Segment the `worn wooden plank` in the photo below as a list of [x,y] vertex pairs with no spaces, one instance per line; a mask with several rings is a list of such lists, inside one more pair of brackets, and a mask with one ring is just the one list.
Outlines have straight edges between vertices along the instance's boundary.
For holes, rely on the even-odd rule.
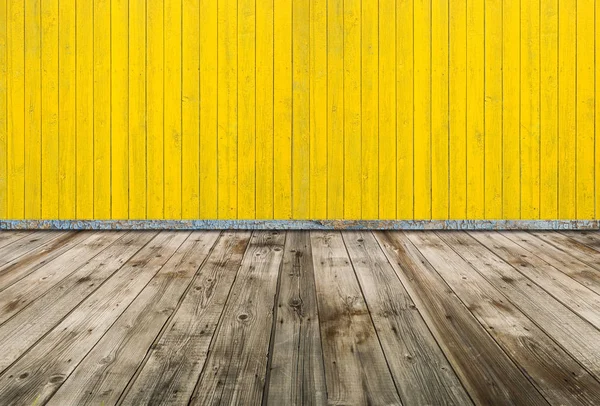
[[84,231],[86,232],[71,233],[58,238],[34,250],[29,252],[26,256],[18,258],[0,268],[0,291],[6,288],[27,275],[63,254],[91,236],[93,232]]
[[466,405],[472,403],[465,390],[444,355],[406,290],[398,278],[371,232],[349,232],[342,235],[368,307],[391,372],[403,402],[411,405],[438,404],[455,404]]
[[208,354],[208,349],[237,273],[250,237],[250,232],[227,232],[222,235],[199,274],[192,283],[179,308],[167,326],[164,333],[150,350],[146,361],[137,374],[122,400],[122,404],[187,404],[192,395],[197,379],[201,372]]
[[54,405],[115,404],[128,382],[142,363],[146,354],[170,317],[178,308],[181,296],[186,293],[198,270],[203,264],[220,233],[199,231],[191,234],[127,309],[78,366],[51,399],[49,403]]
[[475,318],[464,306],[457,296],[451,292],[435,270],[404,234],[400,232],[379,233],[374,233],[394,269],[414,301],[441,347],[475,403],[482,404],[508,405],[521,404],[548,404],[507,355],[488,334]]
[[595,250],[600,251],[600,233],[597,231],[576,231],[578,232],[570,231],[563,231],[560,233],[574,240],[586,245]]
[[31,235],[31,231],[2,231],[4,232],[0,232],[0,247],[4,247],[30,235]]
[[511,232],[502,234],[538,257],[542,259],[567,275],[596,293],[600,294],[600,272],[597,271],[600,269],[600,263],[596,268],[585,263],[569,255],[565,255],[564,252],[543,240],[538,238],[527,232]]
[[124,235],[118,232],[110,232],[108,233],[97,233],[57,258],[24,277],[2,291],[0,298],[0,323],[5,321],[20,310],[35,300],[43,293],[72,273],[105,249]]
[[273,315],[274,298],[280,265],[282,259],[285,233],[270,231],[268,232],[257,232],[253,234],[228,300],[214,341],[210,348],[208,358],[191,400],[190,405],[219,403],[228,404],[260,404],[264,390],[268,348]]
[[8,263],[13,261],[37,249],[38,247],[46,245],[50,243],[54,240],[60,237],[64,237],[68,232],[38,231],[40,232],[34,232],[28,233],[27,237],[20,239],[17,241],[0,249],[0,270]]
[[462,232],[445,232],[437,234],[456,252],[476,270],[490,283],[513,303],[535,323],[584,366],[588,371],[600,378],[600,354],[595,343],[600,342],[600,331],[578,316],[536,284],[531,283],[528,279],[485,247],[470,236]]
[[366,305],[340,233],[326,232],[315,232],[310,234],[315,272],[317,298],[322,337],[322,343],[329,404],[400,404],[400,400]]
[[0,369],[4,369],[19,357],[55,326],[93,292],[97,289],[127,261],[152,239],[157,234],[154,232],[132,232],[124,236],[88,262],[82,262],[82,267],[68,276],[62,281],[37,298],[33,302],[0,326],[0,346],[4,349],[0,358]]
[[432,233],[408,233],[408,237],[472,314],[530,379],[546,399],[552,404],[594,405],[600,403],[600,383],[595,379],[578,363],[514,305],[437,236]]
[[29,351],[0,375],[0,397],[11,404],[42,404],[46,402],[105,333],[173,254],[188,236],[189,232],[163,232],[143,249],[106,283],[83,302]]
[[[545,231],[540,231],[538,232],[531,232],[531,234],[546,241],[565,253],[597,269],[600,269],[600,252],[589,245],[586,245],[583,241],[587,242],[586,235],[580,235],[580,236],[571,233],[565,234],[557,232]],[[597,242],[597,247],[600,248],[600,241]],[[594,244],[594,240],[590,243]]]
[[514,267],[533,282],[537,284],[576,313],[597,327],[600,327],[600,296],[571,278],[554,267],[499,233],[480,232],[482,233],[469,233],[476,239],[501,258]]
[[266,402],[270,405],[284,405],[324,404],[326,400],[326,391],[320,335],[310,237],[309,232],[287,232],[283,262],[281,270],[273,336],[271,347],[271,361]]

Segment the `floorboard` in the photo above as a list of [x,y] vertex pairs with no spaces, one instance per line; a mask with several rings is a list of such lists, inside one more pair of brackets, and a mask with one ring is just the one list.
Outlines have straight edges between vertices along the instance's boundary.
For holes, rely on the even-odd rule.
[[600,246],[600,232],[440,232],[176,231],[83,232],[13,231],[0,233],[0,405],[206,405],[211,404],[266,405],[422,405],[426,404],[529,405],[600,405]]

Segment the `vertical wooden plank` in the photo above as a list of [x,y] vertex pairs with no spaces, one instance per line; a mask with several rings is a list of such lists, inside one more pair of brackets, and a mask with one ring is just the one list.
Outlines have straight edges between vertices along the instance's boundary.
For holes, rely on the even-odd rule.
[[485,219],[502,219],[502,100],[503,96],[502,91],[503,80],[502,75],[502,63],[503,59],[502,38],[503,31],[502,20],[503,0],[485,0],[485,115],[484,119],[485,127]]
[[328,0],[327,9],[327,108],[327,139],[328,163],[327,172],[328,176],[327,185],[327,215],[329,219],[342,219],[344,215],[344,158],[344,70],[344,0]]
[[76,176],[78,169],[76,161],[76,35],[76,0],[61,0],[59,10],[58,37],[59,57],[59,85],[58,89],[59,109],[58,115],[59,159],[58,185],[59,203],[58,219],[74,219],[76,215]]
[[200,123],[200,218],[217,219],[217,197],[218,193],[217,158],[218,154],[217,143],[217,95],[218,89],[217,62],[217,2],[213,0],[200,0]]
[[237,96],[237,0],[218,0],[218,105],[217,109],[218,113],[218,218],[225,219],[236,219],[238,214],[237,195],[237,135],[238,131],[237,114],[238,103]]
[[309,215],[311,219],[327,219],[327,176],[328,164],[327,159],[328,155],[327,128],[327,106],[328,102],[327,87],[327,0],[310,0],[310,99],[309,103],[310,107],[310,158],[310,202]]
[[448,46],[449,36],[449,1],[432,1],[431,46],[431,63],[432,67],[431,76],[431,162],[432,169],[431,178],[431,215],[432,219],[448,219],[449,211],[449,84],[448,80],[449,62],[449,50]]
[[164,92],[163,73],[164,66],[163,19],[163,0],[150,0],[146,2],[147,23],[146,66],[147,128],[147,168],[146,172],[147,180],[147,219],[161,219],[164,215],[164,204],[163,137],[164,113],[163,96]]
[[41,140],[41,112],[42,108],[41,93],[41,75],[41,7],[40,0],[25,0],[25,87],[25,208],[25,219],[39,219],[41,215],[41,163],[42,159]]
[[129,127],[129,46],[128,42],[129,10],[129,0],[111,0],[110,12],[111,20],[111,117],[111,219],[129,219],[129,214]]
[[600,140],[597,136],[597,131],[600,131],[600,79],[600,63],[598,63],[600,56],[600,4],[596,3],[595,12],[596,29],[595,30],[595,73],[596,77],[595,84],[595,155],[596,159],[595,164],[595,218],[600,217],[600,158]]
[[344,219],[360,219],[362,206],[361,179],[362,158],[361,153],[361,34],[361,0],[344,0],[343,12],[344,36],[344,65],[343,69],[344,75]]
[[516,1],[503,2],[503,128],[503,150],[503,218],[508,219],[520,219],[521,213],[520,159],[520,52],[520,4],[521,0]]
[[364,1],[361,8],[361,122],[361,139],[362,149],[361,184],[362,198],[361,219],[377,219],[379,210],[378,203],[379,179],[378,174],[379,137],[378,114],[378,99],[379,95],[378,76],[379,53],[378,44],[378,21],[379,17],[378,2]]
[[466,219],[484,219],[485,194],[484,179],[484,147],[485,143],[484,124],[484,100],[485,96],[484,81],[484,0],[467,0],[467,23],[466,32],[467,77],[466,127],[467,131],[467,208]]
[[321,342],[327,389],[328,404],[392,405],[401,404],[397,391],[361,290],[340,232],[311,232],[310,237],[314,270],[321,336]]
[[427,0],[415,0],[414,5],[414,219],[431,219],[431,122],[432,118],[431,113],[431,2]]
[[310,43],[310,0],[294,0],[292,8],[292,58],[293,62],[292,111],[292,214],[294,219],[308,219],[310,215],[310,117],[310,79],[309,75],[310,63],[310,55],[309,51]]
[[558,219],[572,219],[576,217],[576,169],[575,165],[576,149],[576,2],[568,1],[559,1],[559,18],[558,27],[559,31],[558,58],[559,63],[558,92],[558,130],[559,172],[558,177],[559,181],[558,212]]
[[146,104],[146,0],[130,0],[129,5],[129,140],[129,218],[134,219],[146,219],[146,133],[147,127]]
[[8,0],[2,0],[0,3],[0,219],[7,219],[7,197],[8,157],[7,153],[8,141],[8,49],[7,43],[8,25]]
[[540,153],[539,149],[540,141],[540,74],[539,70],[540,56],[539,27],[539,0],[522,0],[521,5],[521,135],[520,139],[521,145],[521,219],[539,219],[539,187]]
[[182,199],[181,203],[182,219],[195,219],[199,218],[200,193],[200,79],[200,0],[183,0],[182,9],[182,107],[182,173],[181,183]]
[[8,118],[7,139],[8,163],[7,178],[8,176],[7,216],[11,219],[24,219],[24,115],[25,109],[24,76],[25,72],[24,55],[25,32],[24,27],[24,3],[20,0],[9,0],[8,7],[7,37],[8,43],[8,97],[7,104],[9,114]]
[[255,54],[256,32],[256,18],[255,0],[238,0],[238,29],[237,36],[238,58],[237,62],[238,68],[237,84],[238,110],[238,147],[237,166],[238,187],[237,191],[238,197],[238,219],[254,219],[256,215],[256,193],[255,189],[256,179],[255,163],[256,149],[255,141],[256,137],[256,67]]
[[76,188],[76,215],[78,219],[92,219],[94,215],[94,133],[93,122],[94,106],[93,45],[93,1],[78,1],[76,5],[76,114],[76,163],[77,167]]
[[181,211],[182,205],[181,201],[182,159],[182,108],[181,104],[182,96],[182,31],[181,0],[166,0],[164,4],[164,44],[165,48],[164,61],[165,65],[164,72],[164,84],[165,88],[164,99],[164,203],[164,219],[181,219]]
[[274,92],[274,55],[273,51],[274,37],[274,0],[256,1],[256,219],[272,219],[274,214],[273,209],[274,190],[273,186],[274,174],[273,167],[274,149],[273,145],[274,127]]
[[41,171],[41,218],[48,219],[58,219],[59,198],[58,187],[58,167],[59,149],[58,126],[59,101],[58,94],[58,63],[58,0],[43,0],[41,4],[41,72],[42,76],[41,89],[41,153],[40,157],[42,166]]
[[558,0],[542,0],[540,7],[541,12],[540,29],[540,42],[541,46],[540,53],[540,98],[541,102],[540,111],[540,219],[557,219],[558,213],[558,105]]
[[576,80],[576,127],[577,131],[576,144],[576,219],[593,219],[595,215],[595,198],[594,193],[595,171],[595,155],[594,146],[595,132],[594,118],[595,100],[594,96],[595,80],[595,57],[594,53],[595,29],[595,0],[577,0],[576,42],[577,46],[576,53],[577,57]]
[[378,214],[380,219],[395,219],[397,215],[397,183],[396,162],[397,158],[396,113],[396,37],[396,0],[380,0],[379,5],[379,129],[379,191],[379,210]]
[[274,5],[274,145],[274,189],[274,219],[288,219],[292,217],[291,198],[291,170],[292,104],[292,0],[278,0]]
[[93,21],[93,37],[94,41],[93,50],[93,78],[94,82],[93,91],[93,104],[94,108],[93,120],[94,142],[94,219],[103,220],[111,218],[111,112],[111,52],[110,43],[111,19],[110,0],[94,0]]
[[466,3],[462,0],[450,0],[449,9],[449,93],[450,104],[449,119],[449,131],[450,143],[449,147],[450,167],[449,171],[450,177],[449,193],[451,197],[449,205],[449,218],[454,219],[467,219],[467,191],[466,177],[467,173],[466,162],[466,97],[467,82],[466,59]]

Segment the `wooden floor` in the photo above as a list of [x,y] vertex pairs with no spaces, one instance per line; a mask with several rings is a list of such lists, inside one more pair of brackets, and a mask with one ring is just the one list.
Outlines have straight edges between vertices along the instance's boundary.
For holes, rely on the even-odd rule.
[[600,233],[591,232],[213,232],[90,232],[37,232],[0,232],[0,405],[95,405],[188,404],[293,405],[316,404],[355,405],[470,405],[600,405]]

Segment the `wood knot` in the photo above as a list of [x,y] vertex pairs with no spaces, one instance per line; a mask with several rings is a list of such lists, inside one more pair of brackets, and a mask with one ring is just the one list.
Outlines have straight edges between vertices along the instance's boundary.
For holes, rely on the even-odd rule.
[[243,321],[248,319],[248,314],[243,313],[238,316],[238,319]]

